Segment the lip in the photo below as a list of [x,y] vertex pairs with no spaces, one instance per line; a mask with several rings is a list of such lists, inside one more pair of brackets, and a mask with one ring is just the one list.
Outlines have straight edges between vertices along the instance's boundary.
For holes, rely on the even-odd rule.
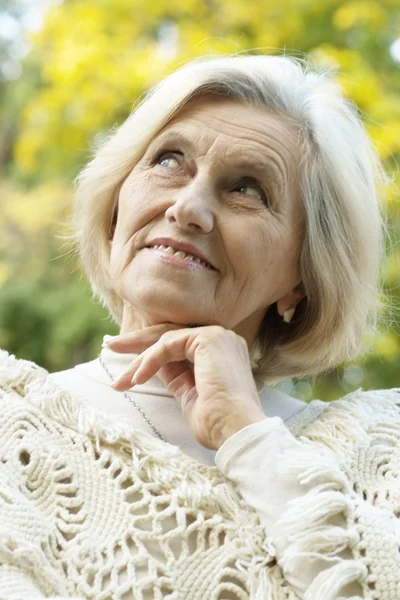
[[206,271],[209,273],[216,271],[210,267],[206,266],[203,262],[199,263],[179,257],[175,255],[170,254],[160,249],[145,247],[144,250],[150,250],[152,254],[156,255],[158,259],[162,263],[169,265],[176,268],[185,270],[194,271]]
[[216,268],[204,254],[197,248],[193,245],[189,243],[185,242],[181,242],[172,238],[160,237],[161,238],[156,238],[150,241],[145,247],[149,248],[150,246],[159,245],[170,246],[178,251],[180,250],[199,258],[200,260],[204,261],[210,265],[212,269],[217,270]]

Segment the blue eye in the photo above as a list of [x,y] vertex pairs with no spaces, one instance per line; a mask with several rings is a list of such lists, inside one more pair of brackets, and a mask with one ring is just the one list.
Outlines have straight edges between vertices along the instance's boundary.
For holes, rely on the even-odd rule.
[[176,153],[167,152],[169,153],[164,152],[157,158],[156,163],[157,164],[165,168],[175,168],[179,166],[179,161],[176,156]]

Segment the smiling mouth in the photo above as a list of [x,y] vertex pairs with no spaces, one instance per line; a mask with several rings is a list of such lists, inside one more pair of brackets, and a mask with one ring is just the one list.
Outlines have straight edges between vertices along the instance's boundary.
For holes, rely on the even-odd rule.
[[211,270],[216,270],[208,262],[204,261],[197,257],[181,250],[175,250],[172,246],[156,245],[145,246],[149,249],[154,249],[168,254],[172,257],[180,258],[187,261],[199,264]]

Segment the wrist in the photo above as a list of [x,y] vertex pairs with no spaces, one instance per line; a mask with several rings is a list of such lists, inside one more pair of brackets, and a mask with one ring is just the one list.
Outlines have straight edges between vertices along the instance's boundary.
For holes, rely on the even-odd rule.
[[228,439],[244,428],[266,419],[267,417],[263,412],[258,415],[254,415],[253,417],[249,417],[237,419],[224,423],[219,432],[216,436],[215,443],[215,449],[218,451],[224,443]]

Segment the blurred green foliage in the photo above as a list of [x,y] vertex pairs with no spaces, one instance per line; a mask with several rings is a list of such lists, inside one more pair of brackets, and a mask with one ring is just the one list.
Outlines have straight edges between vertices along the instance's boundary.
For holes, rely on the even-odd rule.
[[[231,53],[256,48],[270,52],[286,50],[287,54],[309,53],[320,64],[340,64],[338,79],[362,113],[368,130],[395,182],[388,188],[385,203],[393,240],[400,239],[400,214],[396,166],[400,151],[400,65],[389,50],[400,34],[400,14],[397,0],[376,1],[372,0],[283,0],[279,4],[274,0],[167,0],[67,0],[53,3],[45,13],[43,25],[34,33],[19,33],[17,41],[1,34],[1,21],[11,17],[15,23],[24,23],[24,2],[0,0],[0,76],[0,346],[23,358],[31,359],[53,372],[95,357],[103,334],[118,331],[105,310],[90,298],[90,291],[68,246],[69,220],[71,210],[72,180],[89,157],[91,145],[126,118],[136,100],[151,86],[188,59],[205,54]],[[357,363],[346,365],[313,381],[285,382],[286,390],[305,399],[316,396],[329,400],[355,388],[393,387],[399,384],[400,340],[398,323],[396,319],[373,340],[372,351]],[[390,248],[384,274],[385,288],[392,304],[399,307],[400,287],[400,250],[395,242]],[[20,49],[30,43],[24,59]]]

